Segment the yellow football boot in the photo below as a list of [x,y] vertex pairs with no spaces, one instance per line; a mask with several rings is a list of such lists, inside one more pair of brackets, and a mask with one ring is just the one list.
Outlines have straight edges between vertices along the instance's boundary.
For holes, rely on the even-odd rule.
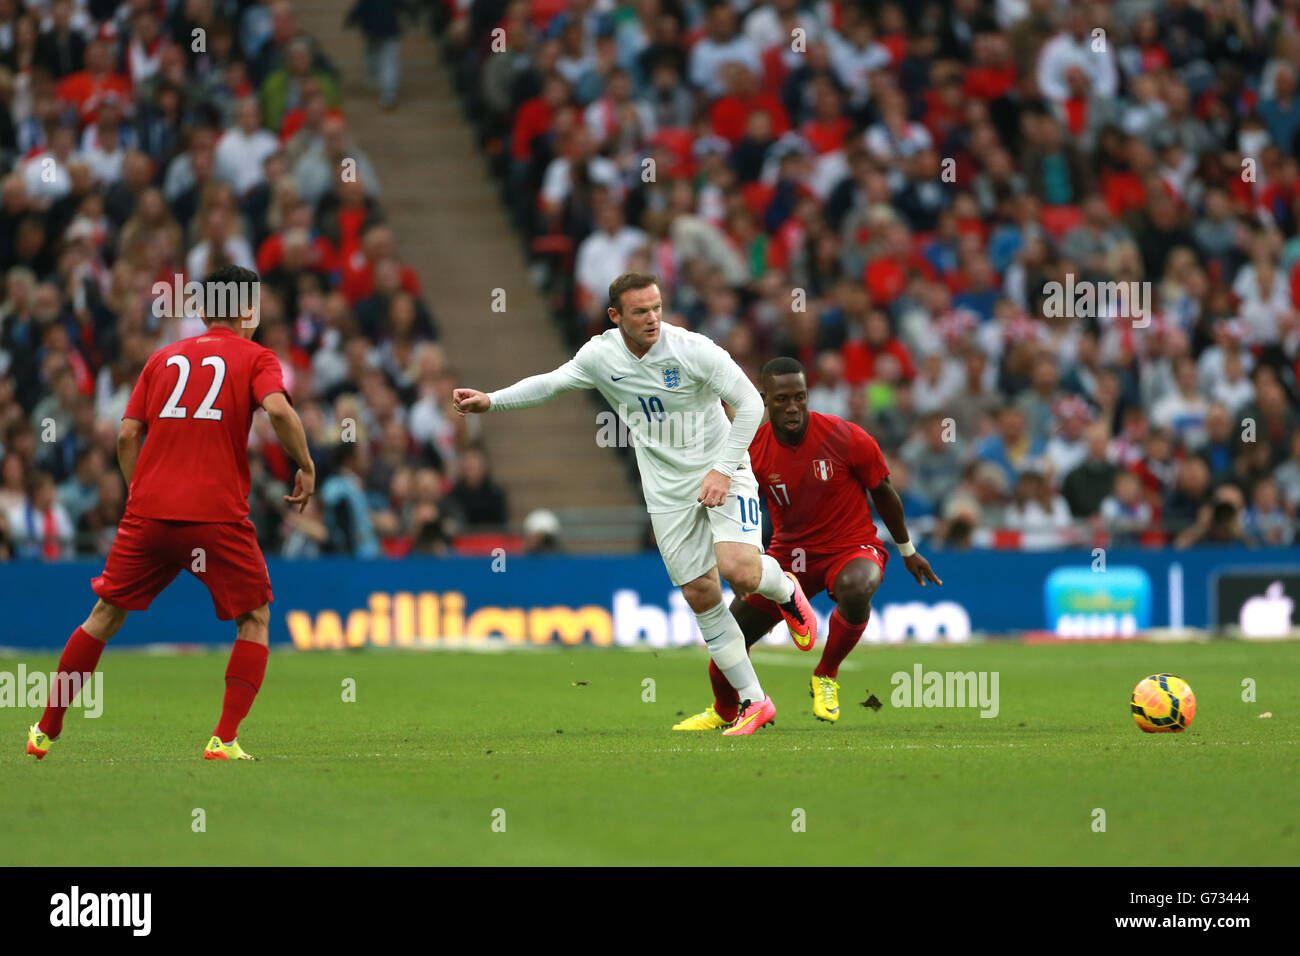
[[839,714],[838,685],[836,681],[828,677],[814,675],[811,679],[810,694],[813,700],[813,710],[816,718],[823,721],[834,722],[838,720]]
[[674,731],[712,730],[721,729],[729,726],[733,722],[723,719],[718,715],[713,706],[709,706],[705,711],[683,720],[673,726]]
[[39,761],[47,754],[54,740],[40,730],[39,723],[32,725],[29,729],[28,741],[26,751],[28,755],[35,756]]
[[248,760],[255,761],[259,759],[244,751],[236,739],[228,744],[222,743],[218,737],[214,735],[208,743],[204,751],[204,759],[211,760]]

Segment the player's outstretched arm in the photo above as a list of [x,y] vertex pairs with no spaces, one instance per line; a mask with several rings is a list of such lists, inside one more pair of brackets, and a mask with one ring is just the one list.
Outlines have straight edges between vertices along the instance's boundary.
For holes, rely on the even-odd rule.
[[461,388],[453,390],[453,408],[461,414],[511,410],[539,405],[563,393],[577,389],[595,387],[595,382],[588,370],[591,359],[589,347],[585,346],[573,359],[551,372],[528,377],[507,387],[491,393],[484,393],[475,389]]
[[899,548],[905,566],[922,588],[929,581],[941,586],[942,582],[933,571],[927,560],[916,551],[910,540],[906,525],[901,499],[886,476],[875,488],[869,490],[875,510],[889,530]]
[[314,492],[315,478],[315,469],[301,420],[290,404],[285,394],[277,391],[267,395],[262,404],[268,415],[281,444],[300,469],[296,472],[293,493],[284,497],[286,503],[298,505],[301,514]]
[[143,422],[134,418],[124,418],[120,426],[117,444],[119,466],[128,489],[131,483],[136,464],[145,435],[145,426]]

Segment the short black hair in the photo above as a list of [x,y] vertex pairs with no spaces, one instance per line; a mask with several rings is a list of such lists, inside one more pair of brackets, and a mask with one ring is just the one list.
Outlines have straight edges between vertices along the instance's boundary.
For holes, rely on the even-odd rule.
[[227,264],[216,269],[209,273],[204,280],[204,302],[209,305],[219,303],[229,306],[224,311],[233,311],[237,314],[225,315],[204,315],[205,321],[229,321],[243,318],[238,313],[239,302],[243,301],[242,296],[228,297],[225,293],[232,288],[232,283],[244,286],[256,286],[259,282],[259,276],[255,271],[233,264]]
[[256,282],[259,278],[255,271],[233,264],[228,264],[218,268],[210,273],[204,280],[205,284],[214,283],[243,282]]
[[777,375],[798,374],[806,376],[806,371],[800,362],[792,357],[780,356],[770,360],[762,367],[759,377],[760,384]]

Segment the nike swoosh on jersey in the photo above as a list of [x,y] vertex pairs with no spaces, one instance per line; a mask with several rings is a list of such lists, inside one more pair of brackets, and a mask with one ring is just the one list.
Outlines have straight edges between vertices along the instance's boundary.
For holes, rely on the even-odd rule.
[[616,382],[628,377],[628,374],[623,376],[611,376],[611,380]]

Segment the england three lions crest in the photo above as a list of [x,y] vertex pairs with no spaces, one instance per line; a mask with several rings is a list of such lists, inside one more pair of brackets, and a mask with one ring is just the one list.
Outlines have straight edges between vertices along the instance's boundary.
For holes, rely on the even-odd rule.
[[827,459],[821,459],[812,461],[812,466],[815,477],[822,481],[829,481],[834,473],[833,462]]
[[665,386],[670,389],[674,389],[680,387],[680,372],[678,367],[674,367],[664,369],[663,374]]

